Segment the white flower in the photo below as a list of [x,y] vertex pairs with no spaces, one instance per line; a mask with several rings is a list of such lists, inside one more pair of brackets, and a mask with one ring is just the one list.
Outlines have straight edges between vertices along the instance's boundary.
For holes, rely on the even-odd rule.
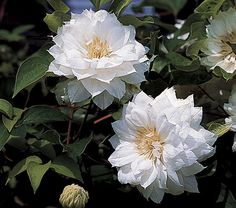
[[125,93],[125,82],[133,84],[137,84],[145,80],[144,73],[148,68],[146,53],[144,46],[135,40],[135,30],[133,26],[125,26],[120,23],[114,14],[109,14],[106,10],[101,10],[97,12],[85,10],[80,14],[72,14],[70,21],[65,23],[62,27],[58,29],[57,35],[52,39],[56,44],[49,49],[49,53],[55,58],[50,65],[48,71],[52,72],[57,75],[64,76],[71,78],[75,77],[78,81],[77,85],[80,91],[79,99],[84,100],[92,96],[94,102],[101,108],[105,108],[112,103],[114,97],[121,99]]
[[205,168],[199,162],[211,156],[214,152],[213,144],[216,140],[216,136],[202,127],[200,123],[202,119],[202,109],[194,106],[193,95],[183,100],[176,97],[174,88],[164,90],[164,92],[154,99],[141,92],[130,103],[124,107],[123,112],[122,119],[111,124],[116,134],[110,139],[111,143],[115,150],[109,158],[109,162],[118,169],[118,179],[121,183],[135,185],[145,198],[149,198],[158,204],[161,201],[165,192],[170,193],[175,195],[183,193],[185,191],[194,192],[198,192],[197,182],[194,175]]
[[207,56],[203,60],[204,64],[209,66],[213,69],[218,66],[220,67],[228,73],[234,73],[236,70],[236,26],[235,22],[236,18],[236,9],[232,8],[225,12],[220,12],[215,18],[210,20],[211,24],[207,26],[207,34],[208,38],[206,41],[206,49],[202,51],[204,51]]

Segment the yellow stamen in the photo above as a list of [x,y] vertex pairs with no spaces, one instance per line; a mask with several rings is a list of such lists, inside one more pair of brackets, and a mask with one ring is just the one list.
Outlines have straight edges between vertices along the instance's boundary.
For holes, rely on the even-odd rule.
[[93,58],[97,58],[99,59],[103,57],[108,56],[111,52],[109,48],[109,46],[107,42],[108,41],[102,41],[99,37],[95,36],[91,42],[86,46],[87,50],[87,54],[88,58],[93,59]]
[[136,136],[136,140],[135,142],[137,146],[137,148],[140,154],[144,155],[149,159],[154,159],[158,156],[160,160],[162,155],[164,142],[161,138],[159,134],[155,129],[156,128],[148,129],[140,128]]

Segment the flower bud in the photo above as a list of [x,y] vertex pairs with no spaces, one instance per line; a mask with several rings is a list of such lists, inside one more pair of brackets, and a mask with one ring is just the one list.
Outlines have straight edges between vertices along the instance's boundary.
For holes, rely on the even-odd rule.
[[87,191],[82,187],[75,184],[71,184],[71,185],[66,186],[63,191],[61,195],[60,196],[59,200],[63,208],[84,208],[87,202],[88,202],[89,196]]

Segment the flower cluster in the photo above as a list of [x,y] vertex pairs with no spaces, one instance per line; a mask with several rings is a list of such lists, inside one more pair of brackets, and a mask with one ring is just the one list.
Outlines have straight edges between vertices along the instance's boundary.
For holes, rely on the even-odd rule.
[[[165,90],[155,99],[142,92],[136,94],[132,101],[123,107],[122,119],[111,124],[116,134],[109,140],[115,150],[109,158],[109,162],[118,169],[118,179],[121,183],[135,185],[145,198],[150,199],[159,204],[166,192],[177,196],[185,191],[198,193],[198,185],[195,175],[204,169],[200,162],[215,154],[213,145],[217,136],[201,126],[202,116],[202,108],[194,106],[193,94],[185,99],[177,99],[174,87]],[[145,78],[144,74],[148,69],[150,60],[146,57],[147,50],[144,46],[135,40],[135,30],[133,26],[125,26],[120,23],[115,15],[103,10],[95,12],[91,10],[86,10],[81,14],[72,14],[71,20],[58,29],[57,35],[53,39],[55,45],[50,48],[49,52],[54,58],[49,67],[48,71],[60,76],[64,76],[72,80],[69,85],[73,85],[73,90],[77,91],[78,100],[82,101],[91,97],[96,105],[102,109],[108,107],[115,98],[119,99],[124,98],[128,88],[139,85]],[[210,20],[211,24],[207,26],[207,35],[206,56],[202,61],[213,69],[217,66],[232,74],[236,69],[236,28],[234,22],[236,15],[235,9],[231,9],[226,12],[221,12],[215,18]],[[232,131],[236,131],[236,94],[233,94],[224,109],[232,116],[226,119],[226,123],[230,123]],[[72,200],[68,194],[60,196],[62,204],[68,199]],[[85,193],[83,205],[88,197]]]
[[135,185],[145,198],[149,198],[155,202],[159,203],[162,199],[165,192],[170,193],[175,195],[183,193],[185,191],[194,192],[198,192],[197,182],[194,175],[205,168],[199,162],[206,159],[214,153],[214,149],[212,146],[216,140],[216,136],[202,127],[200,123],[202,119],[202,109],[198,107],[194,107],[193,96],[190,96],[184,100],[177,99],[173,87],[166,90],[154,99],[142,92],[135,96],[132,102],[124,107],[123,112],[122,119],[111,124],[116,134],[110,140],[116,151],[110,156],[109,161],[113,166],[118,168],[118,178],[121,183]]

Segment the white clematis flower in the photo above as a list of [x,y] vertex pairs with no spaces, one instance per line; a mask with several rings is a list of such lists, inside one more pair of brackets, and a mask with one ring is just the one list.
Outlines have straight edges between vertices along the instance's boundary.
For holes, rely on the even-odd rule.
[[235,22],[236,18],[236,9],[232,8],[225,12],[220,12],[214,19],[210,20],[211,24],[207,26],[207,34],[208,38],[206,42],[206,50],[203,50],[207,56],[203,60],[204,64],[209,66],[213,69],[218,66],[220,67],[228,73],[234,73],[236,70],[236,26]]
[[55,45],[50,48],[49,52],[54,58],[49,67],[48,71],[60,76],[64,76],[68,78],[77,78],[80,93],[79,100],[84,100],[92,96],[94,102],[101,108],[105,108],[110,105],[115,97],[121,99],[126,91],[125,83],[137,84],[145,80],[144,72],[148,70],[148,66],[146,54],[147,51],[144,46],[135,40],[135,30],[133,26],[125,26],[120,23],[114,14],[109,14],[106,10],[101,10],[97,12],[90,10],[85,10],[80,14],[72,14],[70,21],[65,23],[62,27],[58,29],[57,35],[53,39]]
[[164,90],[164,92],[154,99],[141,92],[134,97],[133,101],[124,107],[123,112],[122,119],[111,124],[116,134],[110,140],[110,141],[115,150],[109,158],[109,162],[118,169],[118,179],[121,183],[135,185],[144,197],[158,203],[162,200],[164,193],[170,193],[176,195],[183,193],[185,191],[194,192],[198,192],[197,182],[194,175],[205,168],[199,162],[209,157],[215,152],[212,146],[216,140],[216,136],[202,127],[200,123],[202,119],[202,109],[194,106],[193,95],[183,100],[176,97],[174,88]]

